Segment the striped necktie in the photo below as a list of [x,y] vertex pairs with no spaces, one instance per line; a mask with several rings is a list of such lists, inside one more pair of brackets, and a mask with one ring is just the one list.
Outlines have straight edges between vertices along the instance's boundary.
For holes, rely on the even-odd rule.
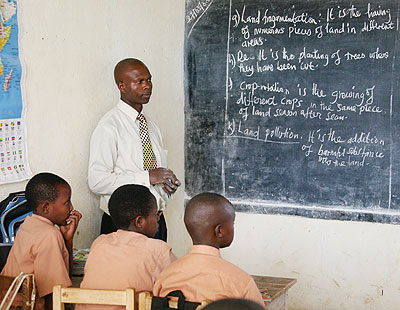
[[144,170],[149,170],[157,168],[157,161],[154,153],[152,147],[148,131],[147,123],[145,118],[143,114],[139,114],[137,118],[139,121],[139,132],[142,145],[143,157],[143,166]]

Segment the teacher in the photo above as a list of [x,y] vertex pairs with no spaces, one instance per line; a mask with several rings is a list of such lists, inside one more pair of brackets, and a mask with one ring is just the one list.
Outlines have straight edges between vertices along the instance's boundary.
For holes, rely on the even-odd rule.
[[157,125],[147,116],[142,113],[143,106],[149,102],[152,92],[152,77],[146,65],[138,59],[128,58],[119,62],[114,69],[114,78],[120,93],[120,99],[116,106],[101,118],[91,137],[88,173],[88,181],[91,191],[100,196],[100,207],[104,212],[101,225],[101,234],[111,233],[117,230],[109,215],[108,202],[110,195],[119,187],[126,184],[140,184],[148,187],[157,200],[158,212],[160,216],[159,225],[159,230],[155,237],[162,240],[167,241],[167,229],[163,213],[168,199],[177,189],[181,184],[173,172],[167,168],[167,155],[163,147],[161,131]]

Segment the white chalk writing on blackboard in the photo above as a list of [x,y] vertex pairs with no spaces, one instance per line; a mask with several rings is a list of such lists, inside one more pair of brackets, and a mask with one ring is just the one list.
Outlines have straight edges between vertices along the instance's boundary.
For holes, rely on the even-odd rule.
[[[342,210],[359,210],[347,216],[353,220],[389,221],[380,213],[363,215],[360,210],[400,209],[400,161],[396,155],[400,148],[400,119],[398,105],[400,96],[398,70],[400,65],[399,30],[399,4],[397,0],[383,0],[378,2],[338,0],[333,2],[318,0],[299,1],[261,0],[216,0],[198,20],[204,9],[193,10],[198,4],[198,0],[186,0],[186,34],[192,34],[185,42],[185,110],[187,116],[185,124],[185,168],[187,172],[187,194],[192,195],[201,191],[217,191],[236,201],[236,208],[245,212],[291,214],[315,217],[344,219]],[[262,207],[269,203],[268,211]]]
[[[364,88],[356,83],[328,89],[317,82],[309,84],[299,83],[296,90],[278,81],[268,80],[268,72],[320,71],[327,67],[341,67],[354,62],[361,63],[365,60],[384,61],[392,56],[383,46],[373,45],[368,50],[360,51],[352,48],[324,49],[323,45],[310,44],[295,50],[288,46],[267,48],[265,42],[269,41],[269,36],[286,36],[290,39],[294,37],[314,37],[322,42],[332,36],[350,35],[368,31],[391,31],[395,25],[389,10],[381,7],[375,8],[369,3],[365,11],[352,4],[348,7],[331,7],[317,16],[304,12],[293,11],[289,14],[277,14],[268,9],[250,9],[245,5],[232,10],[229,38],[232,44],[228,51],[228,71],[230,84],[228,93],[236,94],[232,98],[228,96],[227,111],[233,111],[227,114],[226,138],[239,138],[268,143],[277,143],[298,144],[307,157],[315,154],[318,158],[318,163],[322,165],[334,165],[338,167],[364,166],[385,157],[381,148],[385,145],[384,140],[371,133],[349,133],[349,137],[336,137],[334,128],[322,134],[322,128],[315,127],[307,134],[301,131],[294,133],[296,129],[275,126],[275,129],[266,128],[266,119],[281,119],[302,118],[306,121],[320,120],[339,126],[365,114],[379,114],[384,112],[384,108],[374,101],[375,84]],[[352,22],[367,14],[368,21],[361,25]],[[380,141],[372,146],[363,146],[371,140]],[[265,76],[265,83],[260,83],[260,76]],[[323,138],[313,138],[316,134],[320,137],[326,137],[326,144]],[[361,146],[350,146],[358,142]],[[334,146],[339,143],[344,145],[339,147]],[[235,84],[231,80],[239,80]],[[342,158],[339,162],[338,153]]]
[[187,38],[189,37],[193,29],[197,23],[206,12],[209,8],[213,2],[213,0],[200,0],[196,3],[195,7],[190,10],[186,15],[186,22],[187,24],[191,24],[190,28],[187,34]]

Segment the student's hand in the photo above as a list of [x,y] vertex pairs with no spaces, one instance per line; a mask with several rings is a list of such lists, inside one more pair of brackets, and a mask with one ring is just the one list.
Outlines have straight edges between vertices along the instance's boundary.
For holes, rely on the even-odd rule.
[[65,240],[70,241],[68,240],[72,240],[77,227],[80,220],[82,216],[81,213],[76,210],[73,210],[67,220],[67,225],[60,226],[60,230]]
[[154,185],[155,184],[162,184],[163,189],[169,196],[173,194],[181,184],[181,183],[177,178],[173,172],[174,171],[164,168],[157,168],[149,171],[150,184]]

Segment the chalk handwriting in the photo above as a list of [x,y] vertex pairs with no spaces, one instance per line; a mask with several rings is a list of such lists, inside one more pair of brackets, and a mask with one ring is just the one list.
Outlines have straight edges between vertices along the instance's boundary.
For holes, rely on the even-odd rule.
[[[283,13],[274,11],[271,7],[257,8],[249,4],[233,5],[231,12],[228,58],[228,80],[227,118],[225,132],[226,138],[245,139],[257,143],[287,144],[298,149],[306,158],[313,158],[317,165],[339,168],[361,169],[385,160],[388,138],[383,136],[381,131],[371,123],[371,129],[362,131],[356,126],[364,120],[370,121],[371,115],[378,117],[388,113],[388,106],[376,97],[383,90],[372,79],[367,85],[358,81],[368,81],[364,77],[356,78],[349,83],[333,80],[328,84],[318,77],[326,77],[329,82],[331,72],[354,72],[367,66],[379,66],[394,57],[392,49],[376,40],[376,36],[368,38],[369,33],[397,31],[398,21],[389,8],[371,2],[362,5],[350,4],[333,5],[322,10],[296,10],[295,5]],[[187,16],[187,23],[194,22],[213,0],[202,0]],[[360,48],[357,44],[349,44],[345,39],[350,37],[356,39],[362,35],[371,43]],[[337,45],[326,44],[334,39]],[[339,73],[332,78],[337,79]],[[296,44],[290,44],[295,40]]]
[[187,14],[186,15],[186,24],[188,24],[192,23],[190,30],[188,31],[187,38],[188,38],[193,30],[193,29],[197,23],[206,12],[213,2],[213,0],[200,0],[193,9],[189,10]]

